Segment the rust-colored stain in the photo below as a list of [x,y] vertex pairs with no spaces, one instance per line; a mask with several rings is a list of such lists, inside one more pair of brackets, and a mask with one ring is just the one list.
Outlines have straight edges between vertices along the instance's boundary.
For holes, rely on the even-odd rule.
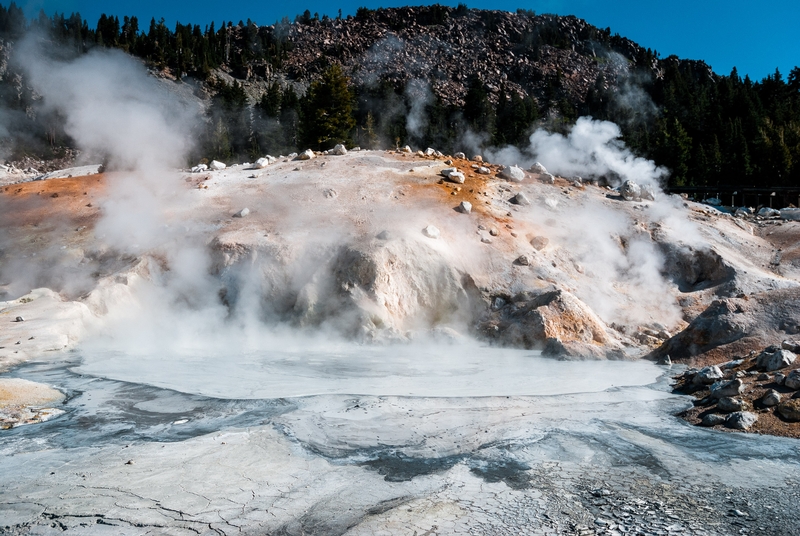
[[55,221],[88,226],[92,225],[98,214],[97,200],[104,193],[108,174],[96,174],[87,176],[43,180],[10,185],[0,188],[0,223],[5,229],[32,225],[36,226],[51,221]]

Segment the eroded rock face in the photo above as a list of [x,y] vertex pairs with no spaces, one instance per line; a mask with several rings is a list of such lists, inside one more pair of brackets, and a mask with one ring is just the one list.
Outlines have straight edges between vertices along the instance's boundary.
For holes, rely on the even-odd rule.
[[688,292],[721,284],[727,281],[732,277],[734,272],[725,262],[719,254],[711,249],[700,249],[690,246],[660,241],[659,245],[665,257],[664,265],[669,276],[682,292]]
[[582,358],[622,358],[623,354],[618,343],[610,337],[603,322],[582,302],[569,292],[559,289],[555,289],[538,293],[523,292],[515,296],[491,313],[480,323],[479,330],[485,337],[504,345],[543,350],[545,354]]

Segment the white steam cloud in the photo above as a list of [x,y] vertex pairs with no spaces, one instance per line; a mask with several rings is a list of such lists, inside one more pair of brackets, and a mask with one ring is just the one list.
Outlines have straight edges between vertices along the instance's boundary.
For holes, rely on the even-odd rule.
[[407,84],[405,92],[411,103],[406,120],[406,131],[413,141],[421,138],[428,123],[428,118],[426,109],[429,104],[433,102],[434,96],[430,88],[429,84],[425,81],[414,79]]
[[659,181],[668,174],[668,170],[655,165],[653,161],[634,155],[621,140],[621,131],[618,125],[608,121],[600,121],[587,117],[580,117],[566,136],[558,133],[550,133],[541,129],[531,134],[529,147],[521,151],[515,147],[508,147],[496,150],[489,149],[485,152],[491,160],[509,165],[516,164],[527,167],[538,160],[552,173],[567,177],[578,175],[584,178],[604,178],[613,184],[628,180],[654,187],[659,186]]

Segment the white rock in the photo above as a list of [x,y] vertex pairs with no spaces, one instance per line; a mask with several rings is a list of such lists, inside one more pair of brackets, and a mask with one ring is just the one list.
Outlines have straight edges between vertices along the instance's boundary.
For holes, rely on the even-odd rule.
[[482,162],[483,160],[482,156],[480,155],[474,155],[472,159],[473,161],[478,162]]
[[530,205],[530,201],[527,197],[523,192],[518,192],[515,196],[511,198],[511,202],[518,205],[525,206]]
[[763,217],[771,217],[780,216],[780,211],[774,209],[769,207],[763,207],[758,211],[757,215]]
[[466,201],[462,201],[457,209],[461,212],[465,214],[470,214],[472,209],[472,205],[470,202]]
[[308,149],[296,156],[295,160],[309,160],[314,158],[315,156],[314,152],[310,149]]
[[477,173],[480,174],[485,175],[489,175],[492,171],[488,168],[483,166],[478,166],[476,170]]
[[464,184],[465,180],[465,176],[463,173],[459,172],[453,172],[448,175],[447,179],[451,182],[459,184]]
[[546,184],[551,184],[549,185],[555,184],[555,176],[549,173],[545,173],[540,175],[539,179]]
[[656,201],[656,196],[655,191],[650,185],[646,185],[641,187],[641,199],[643,200]]
[[627,201],[640,201],[642,197],[642,190],[640,186],[635,182],[630,180],[626,180],[619,188],[620,195]]
[[422,230],[422,231],[424,235],[428,237],[433,239],[437,239],[440,235],[440,231],[436,227],[432,225],[429,225]]
[[259,158],[255,163],[253,167],[261,169],[265,168],[271,163],[269,159],[265,157],[261,157],[263,158]]
[[459,159],[466,159],[466,157],[465,153],[461,152],[457,152],[456,154],[455,152],[454,158]]
[[447,167],[449,168],[445,168],[440,171],[440,174],[446,178],[448,178],[449,177],[451,173],[458,172],[458,168],[454,167]]
[[191,168],[191,172],[194,173],[200,173],[208,170],[208,166],[205,164],[198,164],[198,165]]
[[426,149],[424,153],[425,156],[434,156],[437,151],[434,149],[429,147],[429,148]]
[[407,153],[412,153],[412,148],[411,150],[410,146],[407,145],[402,148],[401,149],[402,152]]
[[330,154],[337,155],[346,155],[348,151],[347,151],[346,147],[342,144],[337,144],[334,148],[330,150]]
[[794,220],[792,221],[800,220],[800,208],[785,208],[780,210],[780,216],[782,220]]
[[786,367],[792,364],[796,359],[796,354],[788,350],[783,349],[779,349],[771,352],[765,350],[757,357],[756,364],[759,369],[769,372],[775,371]]
[[249,215],[250,211],[248,208],[244,208],[234,214],[233,217],[241,218],[245,217]]
[[525,178],[525,173],[522,169],[517,166],[511,166],[503,169],[500,174],[502,177],[513,182],[522,182]]
[[717,399],[725,397],[735,396],[742,393],[744,390],[744,383],[739,378],[728,381],[720,381],[713,384],[710,389],[712,398],[716,398]]
[[696,385],[709,385],[721,380],[724,376],[722,371],[717,365],[705,367],[698,372],[693,379],[693,383]]
[[289,159],[293,159],[297,157],[299,153],[293,152],[289,154],[288,154],[286,158]]
[[543,174],[547,173],[547,169],[539,162],[535,162],[530,168],[530,172],[539,174]]
[[210,163],[209,168],[212,170],[219,171],[217,170],[222,170],[226,169],[227,165],[223,163],[215,160],[214,160]]

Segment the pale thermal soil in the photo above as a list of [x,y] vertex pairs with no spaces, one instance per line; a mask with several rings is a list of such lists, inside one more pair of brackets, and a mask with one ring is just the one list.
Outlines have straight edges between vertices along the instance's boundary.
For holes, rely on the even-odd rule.
[[[728,359],[797,334],[798,267],[792,248],[797,224],[734,219],[708,207],[661,195],[656,202],[627,202],[610,189],[558,179],[551,186],[530,173],[521,184],[475,173],[466,159],[454,163],[467,174],[462,186],[441,181],[442,159],[368,151],[304,161],[280,161],[260,171],[239,167],[210,173],[165,175],[160,183],[123,173],[66,177],[6,186],[0,190],[0,362],[6,378],[50,386],[65,394],[58,419],[4,431],[0,451],[0,532],[15,534],[233,534],[504,534],[678,533],[693,534],[792,534],[798,513],[798,449],[793,439],[718,432],[689,425],[673,415],[691,408],[687,397],[670,394],[667,369],[636,358],[667,353],[692,364]],[[470,215],[455,210],[462,200],[473,204]],[[531,205],[509,202],[523,192]],[[422,233],[431,225],[439,231],[438,239]],[[20,408],[40,408],[32,397]]]
[[[297,398],[243,400],[221,397],[223,389],[238,395],[236,383],[217,388],[216,398],[71,373],[70,368],[83,360],[73,353],[72,364],[39,363],[16,369],[17,373],[38,381],[58,382],[70,395],[64,416],[36,426],[18,427],[5,433],[0,453],[0,533],[17,534],[464,534],[793,534],[798,510],[800,466],[796,441],[782,438],[724,434],[691,426],[670,415],[687,405],[684,398],[669,394],[666,383],[606,389],[600,382],[595,392],[548,396],[418,397],[331,394]],[[539,363],[534,356],[527,373],[534,378],[540,370],[565,385],[570,363]],[[309,377],[309,383],[330,382],[332,378],[359,379],[368,391],[371,379],[334,366]],[[661,372],[657,366],[626,362],[616,364],[645,383]],[[495,350],[484,349],[483,369],[490,378]],[[185,388],[193,379],[171,375],[161,382]],[[390,347],[373,353],[373,357],[388,356]]]

